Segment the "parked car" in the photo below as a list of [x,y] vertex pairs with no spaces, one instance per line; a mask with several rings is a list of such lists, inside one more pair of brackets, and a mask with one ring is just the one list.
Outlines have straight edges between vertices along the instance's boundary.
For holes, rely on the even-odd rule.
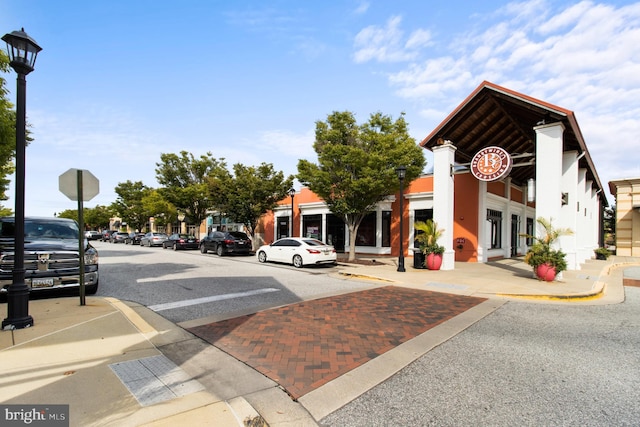
[[168,235],[164,233],[152,232],[147,232],[140,240],[140,245],[149,247],[154,246],[162,246],[163,242],[168,239]]
[[198,249],[200,242],[194,235],[184,234],[180,234],[176,233],[169,236],[167,240],[162,243],[163,249],[172,248],[173,250],[186,249]]
[[85,232],[85,236],[87,239],[88,240],[97,240],[101,239],[102,235],[99,231],[94,230],[90,230]]
[[[22,276],[30,295],[45,294],[49,291],[54,292],[80,288],[80,252],[78,239],[80,235],[78,225],[74,220],[62,218],[26,217],[24,221],[24,268]],[[0,300],[6,300],[9,286],[15,281],[13,276],[15,252],[15,217],[1,217],[0,222]],[[99,279],[98,264],[98,251],[85,239],[84,243],[84,274],[85,294],[90,295],[97,293]]]
[[201,239],[200,246],[201,253],[206,253],[209,251],[213,251],[219,256],[223,256],[229,254],[242,254],[247,255],[251,253],[252,247],[252,243],[247,234],[243,232],[233,231],[223,232],[219,231],[215,231]]
[[296,268],[300,268],[305,265],[322,264],[327,263],[336,264],[337,260],[337,254],[335,248],[316,239],[310,238],[301,238],[290,237],[280,239],[269,245],[264,245],[259,248],[257,252],[257,259],[262,263],[269,261],[273,261],[293,264]]
[[145,235],[145,233],[135,232],[131,232],[133,233],[129,233],[128,237],[125,240],[125,244],[139,245],[140,243],[141,238]]
[[111,234],[117,232],[117,230],[104,230],[102,233],[101,237],[101,241],[106,242],[106,241],[110,241],[110,238]]
[[125,232],[115,232],[110,235],[110,243],[125,243],[126,239],[128,238],[129,234]]

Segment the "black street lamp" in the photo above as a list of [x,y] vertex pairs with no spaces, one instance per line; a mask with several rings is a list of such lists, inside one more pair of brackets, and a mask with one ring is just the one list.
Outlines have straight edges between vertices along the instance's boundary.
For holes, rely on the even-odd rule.
[[33,318],[29,315],[29,288],[25,282],[24,253],[25,182],[26,130],[26,75],[33,71],[37,54],[43,49],[22,30],[3,35],[2,40],[6,42],[11,67],[17,72],[16,114],[16,147],[15,196],[15,207],[14,258],[13,279],[7,293],[7,304],[8,314],[2,323],[2,328],[12,328],[19,329],[29,327],[34,324]]
[[404,193],[403,185],[404,179],[406,175],[406,166],[399,166],[396,170],[400,183],[400,202],[399,206],[400,216],[400,242],[399,246],[400,250],[399,255],[397,272],[405,272],[404,261],[403,236],[403,217],[404,213],[403,200],[403,191]]
[[291,188],[288,192],[291,198],[291,216],[290,233],[290,237],[293,237],[294,223],[293,225],[294,219],[294,197],[296,192],[294,188]]

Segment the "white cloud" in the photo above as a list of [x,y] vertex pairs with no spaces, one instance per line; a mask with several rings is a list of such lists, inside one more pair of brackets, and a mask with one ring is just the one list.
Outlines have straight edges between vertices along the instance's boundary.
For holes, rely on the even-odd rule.
[[[451,41],[446,55],[411,62],[405,69],[388,75],[388,80],[398,96],[424,103],[423,117],[435,117],[434,109],[441,108],[438,123],[448,115],[453,104],[458,105],[482,80],[488,80],[572,110],[576,113],[588,146],[603,184],[624,172],[638,171],[638,156],[628,156],[637,146],[640,127],[640,3],[618,8],[611,5],[582,1],[563,10],[556,10],[551,2],[534,0],[510,4],[484,19],[492,21],[482,29],[458,35]],[[363,37],[372,48],[368,57],[360,50],[362,60],[384,58],[383,40],[398,40],[402,33],[401,21],[396,18],[388,23],[386,30],[369,28]],[[614,141],[616,149],[610,150]]]
[[358,5],[354,11],[354,14],[356,14],[360,15],[366,13],[370,6],[370,3],[367,1],[360,1]]
[[411,33],[406,42],[403,43],[404,32],[399,29],[402,19],[400,16],[393,16],[387,22],[386,27],[381,27],[373,25],[363,29],[355,36],[354,45],[356,49],[353,60],[357,63],[362,63],[374,60],[380,62],[398,62],[411,60],[416,58],[420,48],[431,44],[431,35],[430,31],[422,29],[417,30]]

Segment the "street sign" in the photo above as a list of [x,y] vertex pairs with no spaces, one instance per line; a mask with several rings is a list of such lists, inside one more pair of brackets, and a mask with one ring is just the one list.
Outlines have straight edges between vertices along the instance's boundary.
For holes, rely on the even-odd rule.
[[[59,176],[59,190],[71,200],[78,201],[78,194],[82,191],[81,200],[88,201],[95,197],[99,192],[99,181],[92,173],[87,170],[81,170],[72,168]],[[79,170],[81,173],[81,183],[79,182]],[[83,190],[78,190],[80,183]]]

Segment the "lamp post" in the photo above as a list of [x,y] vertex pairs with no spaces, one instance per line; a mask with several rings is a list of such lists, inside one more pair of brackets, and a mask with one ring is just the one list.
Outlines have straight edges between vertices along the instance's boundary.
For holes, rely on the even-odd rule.
[[294,200],[295,192],[296,192],[294,188],[290,188],[288,192],[291,198],[291,216],[290,233],[290,237],[295,237],[293,236],[294,224]]
[[397,272],[405,272],[404,261],[403,236],[403,216],[404,212],[403,203],[403,191],[404,193],[403,185],[404,179],[406,175],[406,166],[399,166],[396,170],[400,183],[400,202],[399,206],[400,216],[400,242],[399,246],[400,250],[398,261],[398,265]]
[[7,306],[8,314],[2,323],[2,329],[6,327],[19,329],[29,327],[34,324],[33,318],[29,315],[29,288],[25,282],[24,255],[25,177],[26,135],[26,75],[33,71],[37,54],[43,49],[21,29],[5,35],[1,39],[6,42],[11,67],[17,72],[16,115],[16,145],[15,202],[14,263],[12,283],[9,287],[7,295]]
[[178,221],[178,229],[177,233],[180,234],[181,232],[181,225],[185,218],[185,214],[183,213],[179,213],[177,217]]

